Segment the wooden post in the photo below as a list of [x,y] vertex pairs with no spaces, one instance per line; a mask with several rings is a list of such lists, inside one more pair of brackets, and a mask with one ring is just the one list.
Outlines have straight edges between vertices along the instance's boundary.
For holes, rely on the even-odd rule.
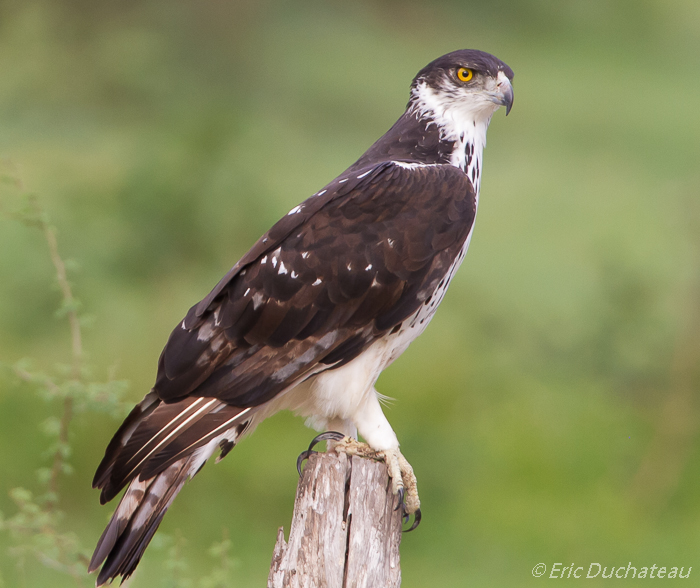
[[331,452],[313,454],[306,464],[298,485],[289,541],[285,543],[283,527],[279,528],[268,581],[268,588],[398,588],[401,582],[399,547],[401,536],[401,513],[396,508],[399,499],[392,494],[390,482],[385,464],[364,458]]

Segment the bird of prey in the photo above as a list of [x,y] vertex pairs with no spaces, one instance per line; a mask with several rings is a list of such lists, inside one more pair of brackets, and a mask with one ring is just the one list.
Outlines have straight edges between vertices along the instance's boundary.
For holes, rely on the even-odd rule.
[[[97,545],[88,570],[100,569],[97,585],[132,574],[166,512],[187,479],[193,477],[219,448],[221,459],[264,419],[283,409],[294,411],[316,429],[337,431],[347,436],[336,448],[385,459],[405,513],[421,514],[413,470],[400,452],[397,437],[381,409],[375,383],[382,370],[392,363],[428,325],[468,248],[476,216],[486,134],[492,115],[502,105],[508,114],[513,103],[512,69],[491,54],[475,50],[459,50],[438,58],[419,71],[412,81],[407,109],[397,122],[343,173],[293,209],[260,238],[203,300],[193,306],[172,332],[160,357],[155,385],[124,421],[110,442],[92,484],[100,490],[103,505],[128,487]],[[367,445],[354,441],[359,434]]]

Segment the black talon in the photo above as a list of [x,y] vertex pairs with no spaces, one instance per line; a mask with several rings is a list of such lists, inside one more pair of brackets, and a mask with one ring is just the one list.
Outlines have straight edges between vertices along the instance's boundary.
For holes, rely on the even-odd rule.
[[309,458],[309,457],[317,452],[312,450],[314,446],[323,441],[333,440],[337,441],[341,440],[346,436],[341,433],[334,431],[327,431],[316,436],[311,442],[307,450],[303,451],[297,458],[297,470],[300,478],[302,474],[302,467],[303,461]]
[[[405,490],[403,487],[398,489],[398,503],[394,510],[396,511],[400,509],[402,510],[402,523],[407,524],[410,519],[410,514],[406,512],[405,507]],[[421,514],[421,510],[417,509],[414,514],[414,521],[410,528],[403,530],[404,533],[410,532],[417,528],[421,521],[422,516]]]
[[[422,518],[421,511],[420,509],[417,509],[414,514],[414,521],[413,525],[409,528],[403,531],[405,533],[410,532],[416,529],[420,523]],[[408,520],[409,516],[410,515],[406,515]]]
[[310,452],[314,446],[323,441],[332,440],[339,441],[345,438],[344,434],[334,431],[327,431],[316,436],[311,442],[308,449]]
[[297,461],[297,470],[300,478],[302,475],[302,467],[303,461],[309,458],[312,453],[317,453],[315,452],[310,452],[309,450],[305,450],[298,456]]
[[397,505],[394,510],[395,511],[401,509],[403,510],[405,506],[404,499],[404,494],[405,492],[403,487],[400,487],[398,491],[398,500],[399,498]]

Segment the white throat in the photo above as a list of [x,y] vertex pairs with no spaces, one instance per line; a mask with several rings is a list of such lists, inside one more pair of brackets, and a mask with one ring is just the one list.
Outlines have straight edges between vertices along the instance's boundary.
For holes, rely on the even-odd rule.
[[412,90],[414,108],[420,119],[426,120],[426,130],[433,124],[440,128],[440,140],[453,141],[454,147],[450,160],[451,164],[463,170],[472,181],[478,199],[479,188],[481,176],[483,150],[486,144],[486,133],[493,114],[498,106],[474,93],[466,93],[437,92],[424,82],[416,85]]

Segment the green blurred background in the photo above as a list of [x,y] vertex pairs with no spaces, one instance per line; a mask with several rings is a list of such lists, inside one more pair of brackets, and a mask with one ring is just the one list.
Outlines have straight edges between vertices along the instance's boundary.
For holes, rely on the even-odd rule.
[[[700,4],[695,0],[554,0],[340,2],[264,0],[152,1],[25,0],[0,2],[0,157],[16,169],[27,189],[38,194],[59,230],[61,253],[79,262],[70,279],[93,325],[85,332],[85,346],[96,377],[129,379],[128,400],[138,402],[153,383],[158,355],[172,327],[275,220],[350,164],[403,113],[410,81],[422,65],[459,47],[491,51],[515,69],[515,105],[509,118],[498,112],[490,127],[477,230],[468,256],[430,328],[379,381],[379,391],[397,399],[386,412],[419,479],[424,518],[418,531],[404,537],[402,547],[403,586],[540,586],[548,580],[530,574],[536,563],[691,566],[690,586],[700,577],[700,446],[698,435],[700,373]],[[210,465],[182,491],[160,529],[186,538],[188,570],[195,576],[212,565],[207,549],[227,528],[236,564],[229,586],[265,586],[277,526],[289,527],[296,481],[295,459],[314,433],[285,413],[267,421],[220,465]],[[67,325],[53,316],[60,299],[42,235],[10,220],[0,220],[0,360],[10,363],[29,356],[46,369],[71,359]],[[36,487],[35,470],[47,463],[40,423],[56,410],[5,370],[0,380],[0,512],[13,515],[10,487]],[[100,507],[90,479],[119,421],[85,413],[76,418],[71,435],[75,473],[62,480],[63,526],[92,547],[114,506]],[[0,533],[0,575],[6,586],[73,586],[71,578],[32,563],[21,573],[7,553],[10,540]],[[160,571],[166,552],[155,543],[147,552],[131,586],[166,586]],[[567,581],[594,587],[604,580]]]

